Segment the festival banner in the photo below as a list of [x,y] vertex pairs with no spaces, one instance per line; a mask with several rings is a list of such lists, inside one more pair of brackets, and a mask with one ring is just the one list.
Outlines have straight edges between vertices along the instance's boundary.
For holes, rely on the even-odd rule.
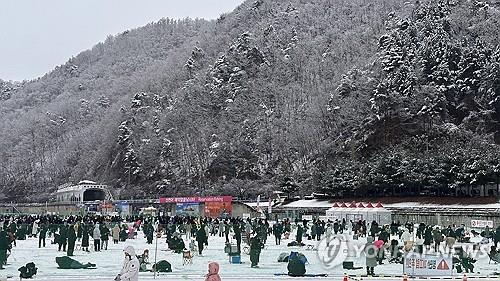
[[204,212],[205,216],[214,218],[219,217],[226,217],[231,215],[232,209],[232,203],[230,202],[205,202],[204,207]]
[[162,203],[195,203],[214,202],[231,202],[233,197],[229,196],[219,196],[201,197],[195,196],[193,197],[163,197],[159,198],[159,202]]

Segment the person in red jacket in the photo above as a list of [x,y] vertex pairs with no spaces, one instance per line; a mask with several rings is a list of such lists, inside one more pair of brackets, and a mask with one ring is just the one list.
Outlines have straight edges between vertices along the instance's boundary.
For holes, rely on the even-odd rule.
[[215,262],[210,262],[208,265],[208,273],[206,276],[206,277],[205,281],[221,281],[221,279],[218,273],[219,273],[219,264]]

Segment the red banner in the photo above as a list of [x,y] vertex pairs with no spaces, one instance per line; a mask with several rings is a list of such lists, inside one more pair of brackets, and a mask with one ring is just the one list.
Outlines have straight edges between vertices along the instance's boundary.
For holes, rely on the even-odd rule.
[[204,212],[205,216],[215,218],[225,215],[230,216],[232,211],[232,206],[231,202],[207,202],[205,203]]
[[212,196],[208,197],[163,197],[159,198],[159,202],[162,203],[192,203],[213,202],[232,202],[232,197],[230,196]]

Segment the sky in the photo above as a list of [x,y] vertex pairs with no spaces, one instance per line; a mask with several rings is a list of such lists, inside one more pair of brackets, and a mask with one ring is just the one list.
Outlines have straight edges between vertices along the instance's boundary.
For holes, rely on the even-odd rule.
[[0,79],[18,81],[34,79],[41,76],[67,61],[70,57],[90,48],[99,42],[104,41],[108,35],[112,35],[156,21],[162,18],[183,18],[187,17],[196,18],[214,19],[223,13],[230,12],[244,0],[0,0]]

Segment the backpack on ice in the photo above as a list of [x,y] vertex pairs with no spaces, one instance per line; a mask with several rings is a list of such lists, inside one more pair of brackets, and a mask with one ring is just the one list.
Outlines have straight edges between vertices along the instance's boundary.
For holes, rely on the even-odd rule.
[[167,261],[166,260],[162,260],[153,265],[153,271],[160,272],[172,272],[171,264]]
[[29,262],[31,263],[28,263],[24,266],[20,267],[18,270],[20,273],[20,278],[23,279],[23,278],[25,279],[32,278],[37,272],[37,268],[33,262]]

